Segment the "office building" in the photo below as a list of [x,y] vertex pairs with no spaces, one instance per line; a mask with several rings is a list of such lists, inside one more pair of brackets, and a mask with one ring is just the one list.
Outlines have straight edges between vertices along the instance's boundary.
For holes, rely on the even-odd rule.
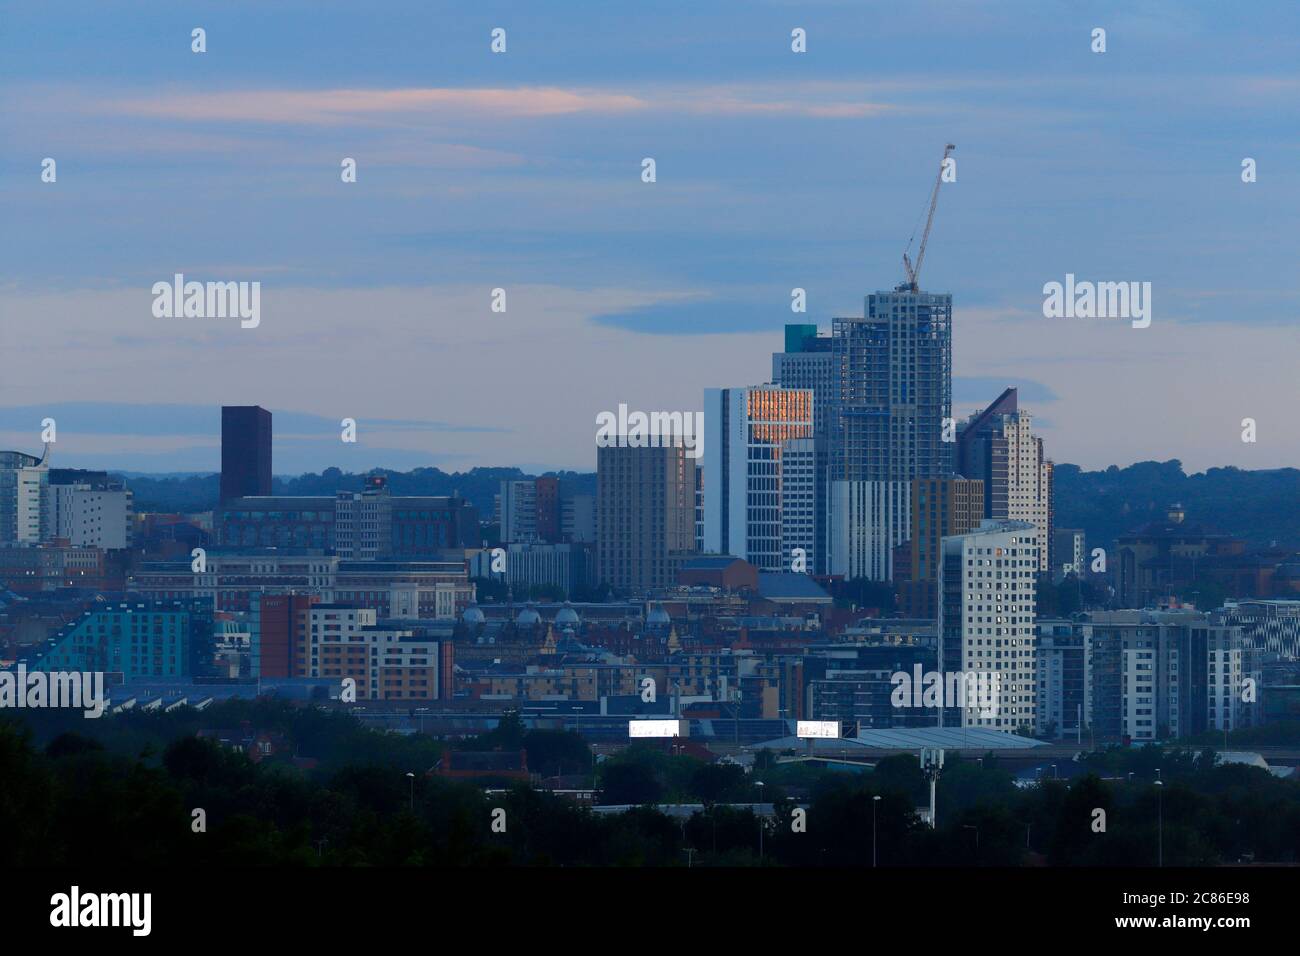
[[[819,478],[825,475],[825,445],[815,437],[788,439],[783,443],[781,457],[782,568],[816,574],[824,571],[825,550],[821,520],[824,509],[824,484],[819,484]],[[802,559],[802,567],[795,561],[798,554]]]
[[1262,658],[1272,658],[1284,661],[1300,661],[1300,600],[1238,600],[1228,602],[1217,613],[1226,624],[1240,628],[1244,639]]
[[358,493],[341,491],[336,493],[334,507],[334,551],[342,558],[352,560],[372,560],[393,555],[393,500],[387,489],[386,480],[383,476],[367,476],[363,492]]
[[412,559],[437,556],[444,551],[481,545],[477,509],[465,499],[453,496],[390,496],[381,476],[370,476],[362,493],[340,492],[334,496],[277,496],[236,498],[223,502],[213,518],[218,545],[233,548],[266,548],[317,549],[334,552],[349,559],[391,558]]
[[272,417],[270,412],[258,406],[222,406],[222,423],[220,498],[222,502],[233,498],[253,496],[268,496],[272,494]]
[[[705,389],[704,524],[704,551],[741,557],[763,571],[790,570],[783,562],[782,483],[782,454],[787,440],[812,437],[813,423],[813,392],[808,389],[790,389],[768,385],[745,388]],[[801,488],[811,484],[801,473]],[[806,494],[800,501],[801,508],[809,505]],[[801,449],[801,469],[807,459]]]
[[469,559],[469,573],[471,577],[504,580],[515,598],[526,598],[531,589],[541,587],[559,588],[570,598],[585,591],[594,584],[594,556],[591,546],[570,544],[513,543],[505,546],[504,571],[493,571],[493,553],[490,548],[473,552]]
[[454,620],[475,598],[475,588],[469,581],[464,560],[343,560],[339,556],[312,549],[258,549],[236,550],[213,549],[206,554],[203,570],[195,571],[190,560],[143,562],[131,580],[132,590],[152,599],[202,599],[219,611],[250,611],[259,597],[265,594],[317,594],[327,603],[342,603],[374,609],[384,616],[416,616],[429,619]]
[[694,463],[681,443],[670,439],[660,446],[601,445],[597,451],[597,578],[622,592],[629,593],[672,585],[682,561],[694,553]]
[[938,582],[943,538],[965,534],[979,527],[983,519],[983,481],[958,478],[920,478],[912,480],[910,493],[912,505],[911,536],[905,549],[908,564],[894,569],[900,600],[900,610],[909,617],[934,619],[938,612]]
[[593,495],[581,493],[574,482],[551,476],[543,476],[533,479],[506,480],[501,482],[499,494],[496,499],[499,510],[499,533],[501,543],[572,543],[576,544],[591,543],[595,541],[595,500]]

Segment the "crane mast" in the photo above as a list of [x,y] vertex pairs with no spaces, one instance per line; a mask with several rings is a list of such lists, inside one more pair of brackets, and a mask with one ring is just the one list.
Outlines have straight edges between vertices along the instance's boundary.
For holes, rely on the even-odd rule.
[[909,253],[915,234],[911,238],[903,255],[903,261],[907,280],[896,291],[919,292],[919,275],[925,256],[928,240],[933,223],[945,165],[952,152],[957,147],[949,142],[946,146],[929,202],[928,214],[918,250],[916,262],[913,266]]

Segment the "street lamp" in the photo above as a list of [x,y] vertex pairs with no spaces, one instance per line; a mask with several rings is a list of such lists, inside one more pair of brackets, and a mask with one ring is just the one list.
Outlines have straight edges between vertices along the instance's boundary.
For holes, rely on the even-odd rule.
[[760,803],[758,816],[760,843],[760,862],[763,858],[764,853],[763,846],[763,837],[765,826],[765,818],[761,811],[762,797],[762,789],[765,785],[763,781],[756,781],[756,785],[759,789]]
[[409,778],[410,790],[410,797],[409,804],[410,810],[413,814],[413,791],[415,778],[415,774],[412,772],[407,772],[405,777]]
[[1158,802],[1158,867],[1163,867],[1163,819],[1162,802],[1163,784],[1162,780],[1157,779],[1154,784],[1157,788]]
[[874,869],[877,865],[877,806],[881,798],[879,794],[872,797],[872,820],[873,824],[872,835],[872,863]]

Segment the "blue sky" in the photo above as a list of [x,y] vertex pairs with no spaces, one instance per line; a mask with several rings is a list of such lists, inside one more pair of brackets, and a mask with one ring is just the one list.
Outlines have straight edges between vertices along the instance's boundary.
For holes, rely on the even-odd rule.
[[[595,414],[623,403],[649,410],[700,409],[703,388],[765,382],[783,323],[861,314],[863,295],[899,281],[901,253],[921,213],[945,142],[957,143],[958,181],[944,187],[922,284],[955,295],[954,396],[961,415],[1018,383],[1055,459],[1095,467],[1177,456],[1190,467],[1300,465],[1296,375],[1300,182],[1300,5],[1289,3],[947,3],[121,3],[4,4],[0,22],[0,316],[0,446],[34,447],[43,409],[57,409],[59,463],[145,470],[217,468],[216,405],[260,403],[277,413],[277,473],[337,466],[592,468]],[[149,286],[178,272],[199,280],[262,282],[262,325],[152,317]],[[1086,280],[1152,282],[1153,324],[1042,317],[1042,286],[1070,272]],[[342,417],[360,421],[358,446],[338,442]],[[793,286],[808,289],[808,314],[790,314]],[[507,29],[507,53],[489,52],[491,28]],[[340,182],[341,158],[358,160],[358,182]],[[505,315],[487,308],[494,287],[508,290]],[[808,53],[790,52],[792,28],[807,30]],[[1242,418],[1257,419],[1258,442],[1240,442]],[[40,182],[40,161],[57,159],[58,182]],[[207,30],[207,53],[189,51],[193,27]],[[1258,161],[1258,182],[1241,183],[1242,158]],[[1107,29],[1107,52],[1090,51],[1092,28]],[[645,156],[656,158],[658,182],[640,182]]]

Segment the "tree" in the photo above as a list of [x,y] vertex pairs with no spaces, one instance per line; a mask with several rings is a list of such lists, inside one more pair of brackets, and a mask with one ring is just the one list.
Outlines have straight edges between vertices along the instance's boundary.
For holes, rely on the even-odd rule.
[[605,805],[642,804],[658,803],[662,794],[662,787],[650,766],[640,763],[607,761],[602,768],[600,776],[601,788],[600,802]]

